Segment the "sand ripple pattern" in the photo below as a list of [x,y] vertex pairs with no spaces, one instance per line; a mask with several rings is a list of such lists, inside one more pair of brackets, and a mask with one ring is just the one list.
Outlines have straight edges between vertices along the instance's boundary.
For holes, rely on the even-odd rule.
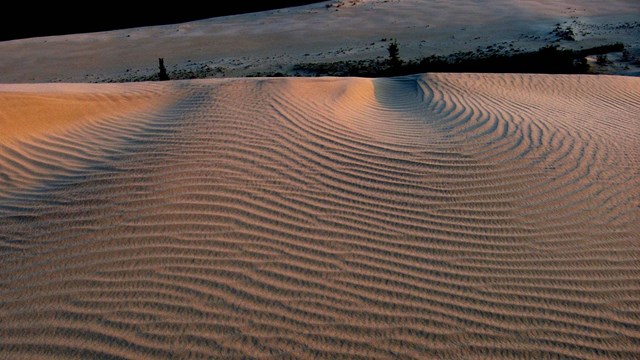
[[76,359],[277,358],[378,359],[416,358],[640,358],[640,82],[637,78],[574,76],[440,74],[387,79],[248,79],[178,82],[168,85],[139,84],[135,90],[171,97],[170,105],[94,121],[59,134],[0,146],[0,358]]

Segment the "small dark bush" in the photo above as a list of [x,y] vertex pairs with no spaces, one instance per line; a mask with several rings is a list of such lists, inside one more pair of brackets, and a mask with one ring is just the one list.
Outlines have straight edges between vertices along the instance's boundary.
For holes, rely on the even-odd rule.
[[325,76],[358,76],[371,77],[394,76],[432,72],[465,72],[488,73],[536,73],[559,74],[581,74],[588,73],[590,69],[585,57],[591,55],[602,55],[612,52],[624,51],[624,44],[617,43],[577,51],[562,49],[555,45],[546,46],[536,51],[527,52],[493,53],[480,52],[476,53],[470,52],[457,53],[447,56],[432,56],[406,62],[400,61],[396,47],[389,46],[389,59],[351,61],[343,61],[331,63],[305,63],[294,66],[294,70],[308,75]]
[[397,42],[394,39],[394,41],[390,43],[387,49],[389,54],[389,63],[391,68],[396,69],[400,67],[402,63],[399,57],[399,50]]
[[164,65],[164,60],[163,58],[159,58],[159,70],[158,77],[160,81],[164,81],[169,80],[169,77],[166,71],[166,69]]

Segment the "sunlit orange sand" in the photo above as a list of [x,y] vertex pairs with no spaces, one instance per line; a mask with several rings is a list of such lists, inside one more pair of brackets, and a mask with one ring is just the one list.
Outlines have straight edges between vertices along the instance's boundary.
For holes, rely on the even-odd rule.
[[124,85],[0,85],[0,358],[129,358],[383,358],[636,358],[640,350],[640,79],[626,77],[440,74],[388,79],[234,79]]

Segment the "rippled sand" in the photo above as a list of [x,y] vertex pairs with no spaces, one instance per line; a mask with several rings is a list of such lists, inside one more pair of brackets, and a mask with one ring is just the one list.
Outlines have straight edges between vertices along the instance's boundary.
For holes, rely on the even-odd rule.
[[640,78],[580,76],[439,74],[388,79],[239,79],[127,85],[0,85],[0,358],[242,358],[489,358],[522,357],[635,358],[640,353]]

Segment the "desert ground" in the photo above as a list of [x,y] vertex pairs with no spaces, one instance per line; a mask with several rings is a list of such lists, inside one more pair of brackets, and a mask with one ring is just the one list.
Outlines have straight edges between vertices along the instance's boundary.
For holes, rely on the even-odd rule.
[[[281,74],[290,76],[303,75],[294,70],[295,64],[372,59],[387,56],[387,48],[391,39],[397,40],[402,58],[407,60],[434,55],[447,55],[458,52],[509,53],[532,50],[551,44],[573,49],[587,48],[618,42],[624,43],[635,61],[618,63],[619,54],[610,56],[614,63],[598,72],[610,74],[640,74],[640,3],[636,0],[569,0],[555,1],[533,0],[340,0],[265,12],[237,15],[179,24],[78,35],[59,36],[0,42],[0,83],[47,82],[100,82],[148,80],[158,72],[157,59],[163,57],[174,78],[207,77],[230,77]],[[558,27],[573,30],[575,41],[563,41],[554,30]]]
[[[628,77],[439,74],[388,79],[219,79],[135,85],[3,85],[1,103],[30,103],[22,117],[2,107],[2,127],[12,124],[3,136],[0,155],[1,291],[0,353],[9,358],[89,358],[307,357],[343,358],[510,357],[631,358],[640,355],[640,221],[640,79]],[[31,112],[47,113],[46,126]]]
[[[611,75],[479,74],[430,73],[388,78],[226,78],[109,84],[82,83],[86,71],[114,78],[130,63],[147,66],[143,53],[159,46],[146,42],[140,50],[109,52],[132,38],[157,37],[172,56],[187,56],[189,37],[198,45],[210,27],[226,25],[229,41],[251,38],[263,28],[247,19],[262,19],[265,30],[318,28],[321,35],[345,25],[349,10],[356,17],[384,21],[377,7],[413,15],[426,2],[433,6],[421,15],[431,24],[481,26],[477,13],[500,17],[501,1],[401,1],[322,4],[207,20],[176,26],[0,42],[0,205],[0,359],[487,359],[492,358],[631,359],[640,357],[640,77]],[[527,26],[544,28],[577,4],[522,1],[518,6]],[[610,24],[638,9],[633,1],[587,2],[580,21],[592,15]],[[257,65],[268,47],[248,40],[237,45],[238,52]],[[317,36],[306,44],[303,37],[274,40],[276,53],[289,41],[294,51],[309,52]],[[78,64],[67,64],[76,46],[101,61],[78,55]],[[397,40],[405,46],[415,40],[407,32]],[[213,47],[193,51],[208,59]],[[374,30],[351,34],[357,40]],[[455,10],[460,16],[437,17]]]

